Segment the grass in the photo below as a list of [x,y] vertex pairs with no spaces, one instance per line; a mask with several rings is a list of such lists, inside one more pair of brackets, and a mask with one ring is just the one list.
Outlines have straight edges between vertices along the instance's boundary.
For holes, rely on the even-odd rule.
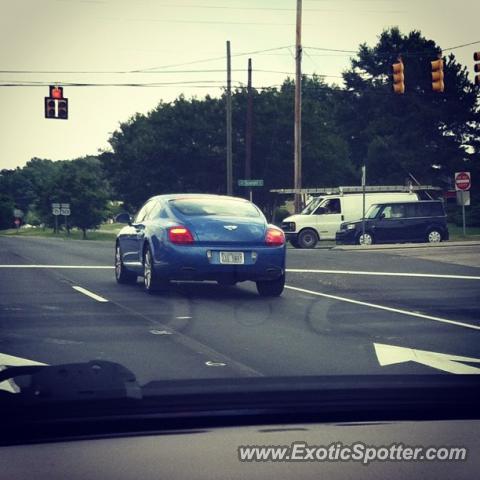
[[[16,229],[1,230],[0,235],[13,236],[35,237],[52,238],[59,238],[67,240],[73,239],[74,240],[79,240],[83,239],[83,234],[81,230],[71,230],[69,237],[64,231],[57,234],[53,233],[52,228],[41,229],[43,228],[30,228],[28,229],[21,229],[17,231]],[[87,230],[87,240],[98,240],[111,241],[115,240],[117,233],[123,225],[115,224],[106,224],[101,226],[98,230]]]
[[458,226],[455,224],[448,224],[449,233],[450,241],[474,240],[480,240],[480,227],[466,227],[466,236],[463,235],[463,228]]

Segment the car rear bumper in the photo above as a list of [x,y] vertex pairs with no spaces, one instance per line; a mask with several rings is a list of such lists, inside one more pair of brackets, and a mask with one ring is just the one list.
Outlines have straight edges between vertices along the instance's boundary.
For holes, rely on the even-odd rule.
[[[164,251],[163,258],[154,258],[154,268],[163,278],[171,280],[213,280],[238,282],[248,280],[258,281],[279,278],[285,271],[285,246],[279,247],[271,247],[261,246],[257,247],[207,246],[175,246],[171,245],[168,251]],[[244,264],[239,265],[221,264],[219,251],[244,252]]]

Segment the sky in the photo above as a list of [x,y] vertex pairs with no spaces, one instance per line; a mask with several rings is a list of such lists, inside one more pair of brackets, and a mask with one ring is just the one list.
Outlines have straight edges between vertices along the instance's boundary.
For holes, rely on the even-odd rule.
[[[108,137],[136,112],[148,113],[162,101],[168,102],[183,94],[187,97],[219,96],[226,82],[226,40],[231,42],[233,87],[246,84],[247,59],[252,58],[254,87],[280,85],[287,76],[294,74],[295,12],[297,0],[0,0],[0,84],[41,83],[37,86],[0,87],[0,169],[21,167],[34,157],[61,160],[96,154],[109,148]],[[327,75],[327,82],[341,84],[341,73],[348,67],[352,54],[335,50],[356,51],[363,41],[373,46],[382,30],[397,25],[405,34],[415,28],[444,48],[480,41],[480,0],[303,0],[303,72]],[[44,97],[48,95],[48,85],[66,83],[108,84],[105,86],[64,86],[64,96],[69,99],[69,120],[44,119]],[[453,51],[458,61],[467,67],[473,79],[473,52],[480,51],[480,43]],[[140,84],[144,86],[116,86],[119,84]]]

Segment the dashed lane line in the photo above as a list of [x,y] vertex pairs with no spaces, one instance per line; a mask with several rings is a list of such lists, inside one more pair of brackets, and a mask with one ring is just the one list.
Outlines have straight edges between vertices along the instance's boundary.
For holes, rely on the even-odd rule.
[[102,303],[108,302],[108,300],[82,287],[78,286],[72,286],[73,289],[95,300],[99,302],[104,302]]

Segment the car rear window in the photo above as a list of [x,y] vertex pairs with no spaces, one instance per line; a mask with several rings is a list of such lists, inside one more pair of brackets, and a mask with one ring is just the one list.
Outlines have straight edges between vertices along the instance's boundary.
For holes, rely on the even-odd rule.
[[199,216],[214,215],[236,217],[259,217],[260,214],[257,208],[252,204],[246,201],[225,199],[195,198],[187,198],[181,199],[170,200],[170,205],[182,214],[190,216]]

